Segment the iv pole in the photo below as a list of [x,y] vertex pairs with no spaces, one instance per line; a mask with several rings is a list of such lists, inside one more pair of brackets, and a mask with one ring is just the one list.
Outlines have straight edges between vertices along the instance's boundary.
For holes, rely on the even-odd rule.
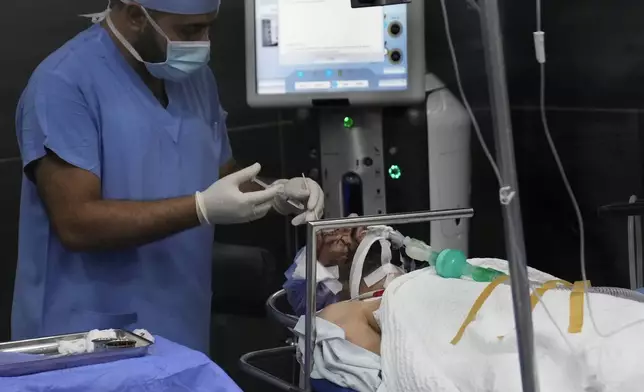
[[[507,257],[509,261],[510,278],[523,392],[539,392],[534,350],[534,341],[524,236],[518,193],[518,187],[507,85],[498,0],[479,0],[479,8],[486,66],[491,102],[492,115],[497,153],[497,162],[504,184],[501,193],[514,194],[502,203]],[[315,335],[315,325],[314,314],[316,301],[315,256],[315,231],[332,222],[309,222],[307,230],[307,255],[306,274],[307,278],[306,347],[304,351],[305,363],[304,391],[311,391],[310,377]],[[351,0],[352,7],[383,6],[410,2],[412,0]],[[344,224],[357,223],[350,220]]]
[[498,0],[479,0],[480,9],[481,27],[488,80],[497,154],[497,161],[504,187],[509,187],[508,192],[514,192],[508,203],[501,203],[504,222],[506,250],[509,263],[512,296],[523,392],[535,392],[539,391],[534,349],[534,343],[529,286],[523,228],[518,193],[518,187],[511,119],[507,87],[503,46],[503,39],[500,23]]

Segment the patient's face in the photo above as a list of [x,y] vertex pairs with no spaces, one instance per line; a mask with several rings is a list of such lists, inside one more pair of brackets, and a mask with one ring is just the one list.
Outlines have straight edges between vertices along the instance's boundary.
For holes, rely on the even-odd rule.
[[322,231],[317,234],[317,249],[318,261],[325,266],[338,266],[342,267],[350,265],[354,254],[360,243],[366,234],[366,227],[360,227],[352,229],[342,229],[326,230]]
[[[356,251],[360,243],[364,238],[367,232],[366,227],[361,227],[354,229],[343,229],[325,230],[318,233],[317,238],[317,253],[319,262],[325,266],[339,266],[339,280],[343,285],[344,289],[338,294],[341,300],[346,300],[350,298],[349,289],[349,275],[352,261]],[[361,279],[359,294],[362,294],[379,290],[384,288],[386,279],[384,278],[369,288]]]

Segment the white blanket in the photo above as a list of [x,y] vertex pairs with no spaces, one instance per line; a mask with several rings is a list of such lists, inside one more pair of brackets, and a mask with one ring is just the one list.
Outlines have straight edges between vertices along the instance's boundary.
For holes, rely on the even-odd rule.
[[[397,278],[386,290],[380,310],[382,330],[381,358],[384,384],[389,391],[421,392],[484,391],[514,392],[522,390],[514,326],[510,287],[505,285],[498,286],[480,310],[475,321],[470,324],[460,342],[455,347],[451,342],[475,301],[487,284],[463,280],[445,279],[436,276],[433,269],[426,269]],[[539,304],[533,312],[538,377],[541,391],[551,392],[643,391],[644,373],[639,357],[644,351],[644,322],[609,338],[599,338],[590,322],[586,300],[583,329],[579,334],[568,334],[570,292],[551,290],[542,297],[546,306],[572,346],[572,352]],[[591,304],[600,332],[607,333],[638,319],[644,319],[644,304],[599,294],[591,294]],[[487,259],[472,262],[504,269],[505,262]],[[531,270],[529,276],[531,280],[546,281],[554,277]]]

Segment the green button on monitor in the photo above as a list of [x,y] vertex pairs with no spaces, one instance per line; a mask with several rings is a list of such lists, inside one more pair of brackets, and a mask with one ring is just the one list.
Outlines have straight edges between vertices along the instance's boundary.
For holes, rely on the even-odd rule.
[[349,129],[353,127],[354,125],[354,121],[350,116],[349,118],[348,116],[343,119],[343,124],[345,128]]
[[391,165],[388,171],[390,178],[396,180],[400,178],[402,174],[402,172],[399,166],[397,165]]

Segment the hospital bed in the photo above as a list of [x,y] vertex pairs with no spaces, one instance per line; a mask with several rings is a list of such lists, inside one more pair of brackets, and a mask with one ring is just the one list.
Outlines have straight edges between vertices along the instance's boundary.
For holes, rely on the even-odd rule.
[[[310,370],[312,366],[312,356],[315,331],[315,318],[312,310],[315,306],[316,279],[312,261],[317,259],[314,251],[317,231],[324,229],[349,228],[362,226],[393,225],[420,223],[437,220],[460,219],[467,219],[472,217],[474,213],[472,209],[456,209],[452,210],[430,211],[337,219],[330,219],[309,223],[307,234],[307,268],[306,275],[308,279],[307,295],[306,334],[307,347],[301,355],[297,352],[295,338],[288,340],[287,346],[250,352],[241,357],[240,364],[243,371],[285,391],[344,392],[352,392],[350,389],[343,388],[324,380],[314,380],[310,378]],[[266,303],[266,309],[271,318],[292,332],[299,319],[292,314],[284,290],[280,290],[269,297]],[[281,360],[291,358],[295,370],[290,380],[285,380],[261,368],[257,363],[262,361]]]
[[[351,392],[351,390],[340,387],[324,380],[314,380],[310,379],[303,364],[307,363],[306,353],[297,353],[295,340],[289,340],[287,346],[271,349],[251,352],[241,357],[241,366],[244,371],[257,378],[282,390],[291,391],[338,392],[338,391]],[[292,332],[299,319],[291,313],[290,306],[286,299],[286,294],[284,290],[280,290],[269,297],[266,303],[266,311],[272,319]],[[589,293],[598,293],[629,300],[644,303],[644,295],[630,290],[604,287],[589,288]],[[262,361],[273,362],[278,360],[282,361],[286,360],[290,361],[291,373],[287,379],[278,377],[271,372],[261,368],[258,363]],[[379,220],[375,223],[371,222],[367,223],[379,224],[392,222]],[[307,303],[315,303],[315,299],[308,298]],[[313,285],[309,292],[315,292],[315,285]],[[342,219],[333,222],[343,224]],[[310,240],[306,249],[316,249],[310,247]],[[307,271],[307,277],[312,268]],[[407,218],[413,214],[407,214]],[[567,290],[565,287],[560,290]],[[407,223],[398,221],[397,223]],[[358,219],[353,222],[362,220]]]

